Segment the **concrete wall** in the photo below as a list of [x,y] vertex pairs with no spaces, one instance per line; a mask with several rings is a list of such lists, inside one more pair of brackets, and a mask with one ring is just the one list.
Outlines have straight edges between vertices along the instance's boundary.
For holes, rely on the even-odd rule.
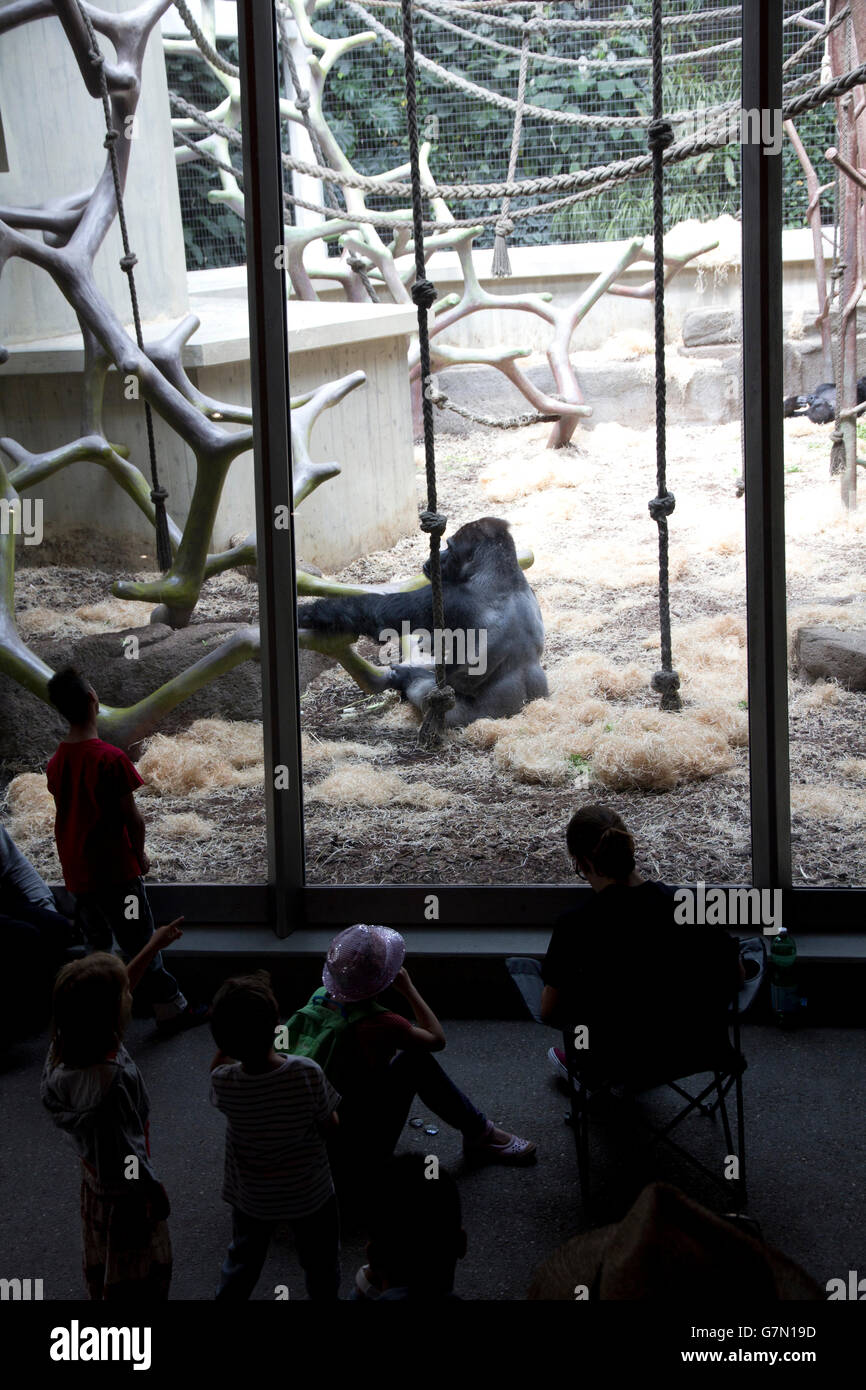
[[[512,276],[503,280],[492,276],[492,250],[475,251],[474,266],[483,288],[494,296],[550,291],[556,304],[572,303],[620,255],[625,243],[600,241],[595,243],[509,248]],[[737,308],[742,300],[739,264],[714,268],[711,256],[679,273],[666,290],[666,332],[669,343],[680,339],[683,318],[692,308]],[[465,317],[443,334],[443,341],[474,347],[487,347],[497,344],[524,345],[533,351],[545,351],[550,329],[544,320],[524,311],[493,308]],[[576,351],[591,350],[606,344],[612,335],[637,331],[652,332],[652,303],[608,294],[595,304],[575,333],[571,344]],[[810,230],[799,229],[783,232],[784,295],[786,311],[809,318],[818,312]],[[190,290],[198,297],[245,293],[247,268],[243,266],[190,273]],[[441,296],[460,291],[463,277],[455,254],[439,251],[430,259],[429,272]],[[651,263],[642,262],[621,274],[620,283],[637,287],[653,277]],[[342,297],[339,288],[319,292],[326,303]],[[317,261],[314,247],[306,259]],[[828,270],[832,252],[827,244]]]
[[[388,548],[417,525],[416,481],[406,352],[415,316],[414,306],[289,305],[291,391],[294,395],[355,371],[364,371],[368,381],[322,415],[312,431],[311,454],[316,461],[336,461],[343,471],[302,503],[295,521],[299,550],[304,559],[330,571],[371,550]],[[110,570],[120,562],[144,569],[152,566],[153,532],[135,506],[98,465],[80,462],[47,480],[37,491],[44,502],[45,540],[41,547],[22,547],[22,561],[87,563]],[[80,433],[82,347],[75,335],[10,346],[10,359],[0,372],[0,437],[8,435],[35,454],[56,447]],[[234,295],[197,300],[192,296],[192,307],[200,312],[201,326],[184,353],[190,376],[204,393],[226,402],[250,405],[247,301]],[[181,526],[186,518],[195,478],[195,460],[190,450],[154,412],[154,423],[161,479],[169,492],[169,511]],[[252,453],[247,452],[233,461],[213,534],[213,549],[222,549],[233,533],[255,528]],[[106,437],[130,447],[132,461],[148,473],[143,403],[124,400],[120,376],[112,371],[107,380],[104,417]]]
[[[340,462],[343,472],[305,501],[296,518],[299,553],[330,572],[358,555],[389,546],[416,526],[417,495],[405,353],[415,320],[412,306],[350,305],[327,300],[315,305],[291,301],[288,308],[291,389],[296,394],[360,368],[368,382],[320,418],[313,435],[314,458]],[[122,560],[147,568],[153,553],[153,535],[130,502],[96,465],[78,465],[44,483],[46,545],[25,555],[31,564],[51,557],[88,560],[109,569]],[[81,347],[77,334],[18,344],[0,375],[0,434],[9,434],[34,452],[55,447],[79,432]],[[188,369],[202,390],[219,399],[248,404],[248,336],[245,267],[190,274],[190,305],[202,322],[184,354]],[[595,411],[593,420],[652,417],[652,358],[641,358],[623,368],[623,381],[612,379],[613,364],[592,353],[615,335],[651,330],[650,304],[608,295],[592,309],[575,338],[574,361]],[[477,253],[482,282],[494,295],[549,288],[562,301],[575,298],[618,251],[613,243],[511,251],[514,276],[503,282],[490,276],[490,253]],[[736,411],[737,345],[720,350],[720,361],[690,364],[691,377],[671,393],[672,413],[691,419],[723,420]],[[673,346],[680,338],[684,313],[694,308],[739,306],[739,269],[735,264],[723,274],[686,272],[668,288],[668,336]],[[522,343],[540,353],[547,339],[548,325],[528,314],[495,310],[474,315],[448,331],[447,340],[478,347],[505,341]],[[214,548],[223,548],[231,534],[254,526],[252,459],[248,453],[233,463],[213,537]],[[786,309],[807,321],[814,316],[815,292],[809,233],[784,234]],[[161,472],[170,491],[170,513],[183,524],[194,482],[194,461],[185,446],[155,417]],[[508,414],[518,399],[513,388],[493,370],[469,368],[452,371],[443,381],[454,397],[489,409]],[[131,446],[135,462],[146,469],[142,406],[123,399],[118,378],[111,373],[106,398],[107,436]],[[788,393],[814,385],[824,376],[815,337],[785,345],[785,380]],[[443,257],[432,264],[440,294],[458,288],[456,258]],[[446,413],[436,415],[438,429],[464,429],[462,422]],[[640,284],[650,268],[643,265],[625,276]],[[547,366],[539,356],[530,371],[541,380]]]
[[[10,172],[0,173],[0,203],[14,206],[36,206],[93,187],[106,163],[102,101],[89,96],[58,18],[54,16],[20,26],[4,35],[0,48],[0,89]],[[132,247],[138,257],[135,279],[144,319],[156,321],[174,318],[187,310],[187,288],[184,247],[161,35],[157,24],[148,45],[143,68],[142,95],[137,112],[138,137],[134,140],[124,201]],[[16,258],[5,266],[0,282],[0,342],[7,344],[71,332],[77,328],[75,315],[48,275]],[[97,284],[125,325],[132,322],[127,278],[118,267],[123,245],[115,222],[94,262]],[[130,9],[128,0],[100,0],[101,9],[118,12]],[[113,55],[112,46],[102,39],[102,50]]]

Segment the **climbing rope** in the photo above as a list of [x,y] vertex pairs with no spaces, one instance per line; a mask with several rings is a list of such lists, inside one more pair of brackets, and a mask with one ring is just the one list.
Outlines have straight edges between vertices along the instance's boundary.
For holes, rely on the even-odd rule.
[[661,669],[652,677],[652,686],[661,696],[661,710],[676,711],[682,709],[679,674],[673,669],[670,617],[668,519],[675,507],[675,496],[667,489],[666,470],[666,423],[664,206],[664,151],[674,140],[672,126],[663,116],[662,19],[662,0],[652,0],[652,100],[653,120],[648,133],[653,165],[654,301],[657,494],[649,503],[649,511],[658,528],[659,570],[659,607],[661,650]]
[[[292,48],[292,40],[289,30],[289,21],[283,5],[276,5],[276,12],[281,44],[282,56],[286,72],[286,87],[288,95],[289,81],[294,92],[295,105],[300,114],[302,123],[306,131],[317,163],[324,166],[326,162],[318,136],[312,124],[309,113],[311,101],[310,94],[302,87]],[[339,204],[334,192],[338,186],[327,179],[324,183],[324,200],[332,209],[339,210]]]
[[473,422],[489,427],[510,430],[535,424],[558,422],[561,418],[560,414],[533,412],[527,412],[511,417],[497,418],[478,412],[455,402],[433,384],[431,379],[431,385],[427,387],[426,394],[433,404],[440,410],[447,410]]
[[[423,8],[481,21],[488,25],[522,31],[524,18],[516,13],[513,18],[488,11],[499,10],[512,0],[474,0],[471,5],[452,3],[447,0],[423,0]],[[652,21],[646,18],[586,19],[565,20],[551,17],[543,20],[539,28],[552,32],[635,32],[650,28]],[[739,17],[743,7],[738,4],[721,8],[687,12],[663,17],[662,24],[664,28],[693,25],[699,22]],[[824,9],[825,0],[817,0],[782,20],[785,27],[794,25],[817,9]],[[366,0],[377,8],[399,9],[402,0]],[[532,0],[520,0],[520,8],[529,8]],[[422,6],[416,3],[415,10],[420,11]]]
[[174,0],[174,6],[184,23],[194,42],[208,62],[226,74],[238,79],[240,75],[240,68],[224,57],[208,39],[194,17],[184,0]]
[[[525,104],[524,114],[558,124],[606,130],[636,128],[647,128],[648,120],[643,117],[611,117],[561,111]],[[433,73],[443,82],[503,110],[516,111],[517,102],[447,69],[418,51],[415,56],[418,65]],[[397,50],[403,50],[403,41],[355,0],[346,0],[346,7],[382,38],[387,45]]]
[[[113,126],[112,110],[104,59],[89,15],[80,0],[75,0],[90,43],[89,58],[98,75],[106,129],[104,144],[108,153],[123,251],[120,267],[127,277],[137,345],[141,354],[145,356],[140,310],[134,275],[137,259],[131,248],[125,211],[118,157],[115,145],[121,133]],[[158,568],[164,572],[168,570],[173,559],[166,510],[167,490],[160,485],[152,414],[149,402],[145,398],[144,409],[151,477],[151,498],[155,513],[156,551]]]
[[[834,417],[834,429],[831,436],[830,477],[842,476],[847,470],[847,453],[842,425],[842,403],[845,375],[845,314],[844,291],[845,275],[848,269],[843,241],[839,230],[846,215],[847,195],[842,197],[841,172],[837,165],[836,204],[837,227],[834,242],[835,257],[831,275],[832,295],[837,301],[836,329],[833,344],[835,390]],[[850,114],[841,124],[842,157],[847,165],[850,157]],[[849,65],[852,57],[853,23],[848,28],[846,39],[846,54]],[[846,6],[845,14],[851,13]]]
[[[471,6],[446,3],[446,0],[424,0],[425,7],[480,20],[488,24],[506,28],[521,30],[523,26],[522,16],[517,15],[513,18],[486,11],[500,8],[509,0],[475,0]],[[636,31],[649,28],[649,19],[596,19],[568,20],[544,18],[543,29],[578,32],[595,31]],[[665,17],[663,21],[664,27],[691,25],[700,21],[740,16],[742,6],[738,4],[722,8],[691,12]],[[368,0],[379,8],[398,8],[402,0]],[[800,13],[805,14],[819,7],[816,2]],[[521,8],[529,8],[529,0]]]
[[[317,133],[309,114],[311,102],[310,93],[302,87],[292,48],[292,39],[289,29],[289,16],[285,6],[279,3],[275,6],[279,30],[287,91],[290,82],[295,95],[295,103],[311,144],[315,160],[320,165],[324,166],[327,162]],[[349,267],[358,277],[369,299],[374,303],[381,302],[369,274],[369,263],[359,256],[348,253],[346,260]],[[341,216],[345,215],[336,195],[338,184],[332,180],[324,180],[323,191],[326,204],[325,216],[329,211]],[[298,201],[290,194],[283,202],[291,206],[298,206]]]
[[[651,117],[612,117],[564,111],[524,104],[524,115],[553,123],[605,130],[620,129],[648,129]],[[445,83],[502,110],[516,111],[517,103],[515,99],[506,97],[445,68],[417,51],[416,63]],[[402,50],[402,40],[378,20],[357,0],[346,0],[346,7],[382,38],[388,46]],[[684,122],[693,113],[679,112],[668,118]],[[791,116],[811,107],[793,105]],[[829,98],[824,95],[817,105]],[[547,20],[545,24],[549,27],[553,21]],[[730,109],[737,109],[735,102]]]
[[422,405],[427,493],[427,507],[420,517],[421,530],[429,535],[435,670],[435,685],[428,696],[419,734],[419,746],[431,750],[441,742],[447,713],[455,704],[455,692],[446,684],[443,643],[434,639],[445,629],[444,604],[440,557],[440,544],[448,519],[438,512],[433,409],[427,389],[432,385],[428,314],[437,297],[435,286],[427,279],[423,231],[423,197],[420,168],[415,58],[411,0],[403,0],[402,9],[407,125],[410,160],[416,279],[410,292],[417,309],[421,375],[423,384]]
[[[391,229],[406,229],[407,215],[378,212],[341,211],[310,200],[305,200],[283,189],[283,199],[287,205],[301,207],[327,218]],[[540,213],[557,211],[605,192],[628,180],[631,174],[620,174],[558,199],[510,211],[510,219],[514,222]],[[198,123],[205,129],[224,138],[239,149],[242,144],[240,135],[192,106],[173,91],[168,91],[172,106]],[[500,219],[501,211],[476,217],[450,220],[423,220],[423,231],[440,232],[462,228],[492,226]],[[211,166],[234,175],[239,185],[243,186],[242,171],[222,160],[178,128],[173,126],[173,134]],[[353,177],[335,173],[335,178],[349,186],[364,185],[365,191],[383,193],[383,186],[364,176]],[[317,176],[325,172],[323,168],[283,155],[287,167]]]
[[[539,16],[542,8],[540,4],[535,7],[534,20],[527,20],[524,30],[518,80],[517,100],[507,174],[507,182],[513,181],[515,176],[522,128],[532,26]],[[495,236],[492,263],[492,274],[497,278],[506,278],[512,274],[508,255],[507,238],[514,229],[514,223],[508,216],[511,199],[506,195],[503,200],[500,218],[495,225]]]
[[[545,53],[529,49],[528,60],[562,68],[577,68],[581,70],[625,71],[650,65],[651,59],[638,56],[626,58],[601,58],[591,59],[584,56],[577,58]],[[475,44],[479,43],[510,56],[522,57],[522,49],[498,41],[482,34],[465,29],[453,23],[441,15],[416,4],[415,9],[417,14]],[[741,46],[741,39],[737,38],[693,52],[665,54],[663,60],[666,65],[690,62],[733,50]],[[536,27],[544,30],[545,24],[543,19],[541,25]]]
[[[514,198],[524,198],[547,193],[563,193],[579,189],[588,189],[612,179],[620,181],[647,173],[652,169],[652,155],[642,154],[629,159],[567,173],[508,182],[482,183],[432,184],[423,188],[423,197],[465,201],[509,195]],[[399,198],[411,195],[411,185],[399,181],[334,170],[282,153],[284,167],[318,178],[378,195]],[[790,99],[782,110],[783,120],[791,119],[843,95],[854,87],[866,83],[865,64]],[[682,162],[695,156],[714,151],[729,141],[724,129],[717,129],[711,136],[679,140],[664,151],[664,164]],[[238,147],[242,144],[240,133],[199,111],[175,92],[169,91],[172,107],[195,119],[202,127],[220,135]],[[462,223],[448,225],[475,225],[498,218],[498,212],[493,218],[467,219]],[[798,79],[788,85],[788,91],[801,85],[804,79]],[[640,118],[642,126],[648,127],[651,121]],[[520,215],[512,210],[512,219]]]

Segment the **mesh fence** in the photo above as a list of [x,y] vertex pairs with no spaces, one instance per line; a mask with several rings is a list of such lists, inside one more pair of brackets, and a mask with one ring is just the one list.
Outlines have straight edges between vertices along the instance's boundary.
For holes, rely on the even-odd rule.
[[[645,123],[651,111],[649,1],[585,0],[581,3],[457,6],[445,0],[429,0],[415,9],[421,131],[430,144],[430,171],[439,182],[504,180],[508,169],[526,19],[539,21],[529,34],[525,103],[515,177],[521,180],[605,164],[647,152]],[[337,0],[314,15],[314,28],[327,39],[374,29],[373,39],[348,51],[333,67],[325,87],[323,113],[334,136],[357,173],[376,174],[404,165],[408,156],[398,0]],[[664,103],[667,114],[700,112],[730,102],[740,109],[741,17],[739,7],[710,0],[673,0],[664,7]],[[652,196],[650,178],[641,176],[588,200],[557,211],[533,211],[533,199],[514,199],[512,245],[525,245],[617,239],[650,232]],[[733,137],[731,144],[668,169],[666,179],[667,224],[740,212],[740,143]],[[235,214],[207,200],[208,189],[219,187],[217,173],[195,163],[178,169],[189,267],[200,268],[238,263],[244,259],[242,224]],[[824,18],[825,5],[785,0],[785,81],[805,87],[820,81],[824,39],[797,58]],[[197,106],[210,111],[226,93],[202,60],[168,54],[169,85]],[[785,164],[785,226],[803,226],[809,195],[794,151],[787,139],[782,147]],[[816,166],[835,137],[835,111],[830,104],[798,120],[798,131]],[[480,199],[452,209],[460,217],[492,217],[500,211],[501,201]],[[535,113],[534,108],[560,117],[606,118],[610,125],[556,122]],[[395,201],[369,196],[370,210],[396,211]],[[475,245],[491,245],[494,230],[488,226]],[[220,50],[236,60],[236,44],[220,41]],[[492,103],[491,94],[508,100],[506,110]],[[825,200],[825,219],[832,220],[832,201]],[[674,129],[687,134],[692,128],[685,122]]]

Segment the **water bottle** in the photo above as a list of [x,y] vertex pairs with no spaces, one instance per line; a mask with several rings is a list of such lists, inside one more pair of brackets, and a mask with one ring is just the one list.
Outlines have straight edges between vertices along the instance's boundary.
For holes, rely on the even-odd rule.
[[773,938],[770,949],[770,976],[771,1004],[775,1020],[782,1026],[790,1026],[794,1023],[801,1008],[801,999],[796,980],[797,947],[785,928],[780,928],[778,934]]

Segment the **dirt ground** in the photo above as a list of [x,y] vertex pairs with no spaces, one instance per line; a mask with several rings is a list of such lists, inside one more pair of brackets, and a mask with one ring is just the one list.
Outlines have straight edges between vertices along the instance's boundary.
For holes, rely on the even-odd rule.
[[[363,695],[341,669],[328,670],[303,695],[307,868],[310,883],[395,882],[518,883],[563,881],[570,875],[561,833],[573,807],[589,798],[617,808],[637,836],[643,871],[672,881],[748,881],[750,872],[744,621],[743,501],[735,496],[741,457],[739,424],[719,426],[673,425],[668,435],[668,483],[678,502],[670,523],[674,663],[683,676],[684,716],[666,716],[660,734],[649,680],[658,663],[657,538],[646,504],[655,493],[654,433],[608,424],[578,434],[572,447],[554,454],[544,448],[545,426],[506,434],[482,430],[439,442],[440,507],[449,516],[449,530],[485,514],[509,519],[518,547],[531,546],[536,562],[526,571],[544,612],[551,700],[500,727],[454,735],[435,756],[418,752],[415,723],[405,706]],[[824,683],[808,688],[792,678],[790,716],[795,882],[845,885],[866,880],[862,827],[866,813],[866,697]],[[796,419],[785,423],[789,628],[816,621],[866,627],[866,590],[862,561],[866,506],[850,519],[840,508],[837,483],[828,479],[829,429]],[[260,775],[246,757],[234,784],[144,797],[155,877],[165,880],[251,881],[264,875],[264,833]],[[58,614],[106,598],[111,576],[55,569],[21,571],[17,596],[24,631],[36,607]],[[415,574],[427,551],[421,534],[350,565],[335,578],[376,582]],[[255,615],[255,587],[236,574],[208,584],[199,617],[247,620]],[[44,873],[57,875],[48,826],[31,822],[27,848]],[[565,736],[572,707],[576,725],[595,719],[588,743]],[[692,757],[695,730],[708,741]]]

